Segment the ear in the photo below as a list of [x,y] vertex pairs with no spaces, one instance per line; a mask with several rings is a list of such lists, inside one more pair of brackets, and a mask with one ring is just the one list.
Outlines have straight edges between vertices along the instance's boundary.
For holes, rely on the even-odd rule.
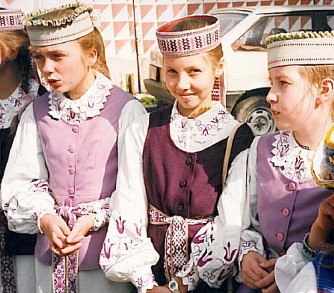
[[217,78],[221,76],[223,73],[223,57],[218,63],[215,70],[215,77],[217,77]]
[[97,51],[94,47],[94,49],[91,49],[87,54],[88,66],[92,67],[93,66],[94,66],[97,61],[98,55]]
[[334,96],[334,80],[330,78],[326,78],[322,80],[320,86],[320,97],[323,102],[330,100],[332,100]]

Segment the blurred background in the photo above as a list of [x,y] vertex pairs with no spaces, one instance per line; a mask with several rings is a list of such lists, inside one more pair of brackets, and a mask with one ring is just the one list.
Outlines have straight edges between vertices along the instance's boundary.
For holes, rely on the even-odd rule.
[[[108,63],[114,83],[124,89],[133,93],[146,93],[143,81],[149,74],[150,52],[156,46],[155,31],[158,26],[169,20],[189,14],[202,13],[207,13],[213,9],[229,7],[274,6],[305,5],[331,5],[334,1],[324,0],[293,0],[257,1],[253,0],[241,1],[237,0],[233,1],[223,0],[88,0],[80,1],[93,5],[95,14],[99,16],[100,28],[105,41]],[[0,6],[15,9],[20,9],[26,13],[40,9],[45,9],[62,5],[74,1],[66,0],[0,0]]]

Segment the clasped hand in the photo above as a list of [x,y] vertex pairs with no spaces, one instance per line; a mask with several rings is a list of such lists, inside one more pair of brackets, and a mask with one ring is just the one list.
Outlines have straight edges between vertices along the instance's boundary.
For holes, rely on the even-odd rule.
[[58,255],[67,255],[74,252],[79,249],[82,245],[81,241],[84,237],[90,230],[93,226],[93,220],[91,216],[87,215],[82,216],[78,218],[72,229],[70,229],[64,220],[60,216],[51,214],[47,214],[42,217],[40,221],[40,225],[41,229],[46,236],[50,239],[50,248],[52,252]]
[[262,255],[257,252],[252,251],[243,256],[242,265],[241,263],[242,271],[242,275],[243,283],[249,287],[253,289],[261,289],[261,293],[274,293],[278,292],[278,288],[275,281],[274,269],[276,261],[276,259],[272,259],[268,260],[263,257]]

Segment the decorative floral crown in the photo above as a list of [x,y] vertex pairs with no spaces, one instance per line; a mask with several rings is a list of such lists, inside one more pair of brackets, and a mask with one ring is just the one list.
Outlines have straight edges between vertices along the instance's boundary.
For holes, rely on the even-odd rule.
[[[36,46],[47,46],[74,40],[86,35],[94,30],[94,20],[91,16],[92,8],[84,5],[78,1],[77,2],[46,10],[34,12],[26,15],[26,26],[31,45]],[[64,9],[73,10],[73,12],[67,16],[53,19],[43,19],[48,14],[57,11],[66,10]]]
[[23,30],[24,28],[23,18],[23,14],[21,11],[7,10],[0,10],[0,31],[6,31]]
[[268,52],[268,68],[287,65],[317,65],[334,64],[334,29],[331,32],[327,31],[322,32],[308,31],[301,31],[286,33],[282,33],[270,36],[266,39],[266,41]]
[[[161,53],[166,56],[188,56],[198,54],[203,52],[207,52],[219,45],[221,37],[220,32],[220,25],[219,20],[217,17],[209,15],[190,15],[167,23],[159,27],[156,32],[156,36]],[[208,25],[200,28],[185,30],[173,31],[176,26],[183,22],[190,21],[192,20],[201,20],[206,21]]]

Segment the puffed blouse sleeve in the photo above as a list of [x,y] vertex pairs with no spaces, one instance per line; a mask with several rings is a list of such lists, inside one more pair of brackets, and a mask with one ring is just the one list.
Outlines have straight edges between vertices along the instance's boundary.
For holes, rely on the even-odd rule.
[[19,233],[39,233],[38,221],[43,214],[48,213],[55,213],[54,208],[54,201],[49,192],[48,173],[46,166],[41,143],[34,117],[32,104],[30,104],[22,116],[15,136],[6,167],[1,188],[1,200],[2,208],[7,217],[9,229]]
[[249,186],[249,207],[251,218],[251,226],[246,229],[242,231],[241,236],[240,247],[238,259],[240,264],[244,255],[251,251],[256,251],[265,257],[265,250],[264,250],[262,234],[260,232],[260,228],[258,218],[258,211],[257,207],[258,199],[258,187],[257,180],[258,182],[257,167],[257,148],[260,137],[256,137],[253,142],[250,148],[249,157],[249,170],[248,174]]
[[149,113],[139,118],[130,125],[125,133],[122,154],[119,160],[119,165],[116,188],[115,192],[111,195],[110,210],[111,215],[107,235],[102,250],[100,258],[100,265],[107,278],[114,281],[129,281],[133,283],[139,292],[146,292],[146,289],[151,289],[155,284],[151,268],[159,260],[159,255],[155,250],[151,241],[147,234],[148,217],[147,208],[148,204],[145,190],[142,166],[143,166],[142,157],[143,149],[148,127],[148,123]]
[[278,258],[275,267],[275,279],[279,289],[281,293],[299,292],[308,293],[314,293],[318,292],[317,287],[316,273],[313,264],[306,258],[304,256],[302,252],[302,243],[294,243],[287,251],[286,255]]

